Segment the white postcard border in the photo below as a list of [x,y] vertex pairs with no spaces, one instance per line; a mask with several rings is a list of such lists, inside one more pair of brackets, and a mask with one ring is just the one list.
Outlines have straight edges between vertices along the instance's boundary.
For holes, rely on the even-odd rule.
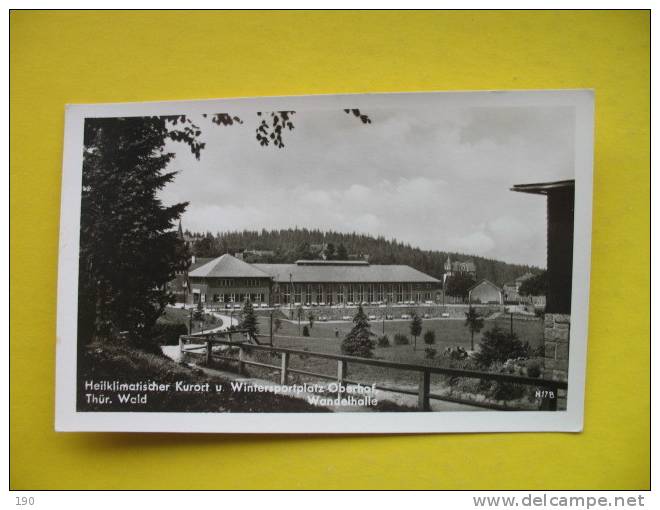
[[[56,415],[55,430],[60,431],[270,433],[328,434],[549,431],[580,432],[583,427],[583,419],[589,304],[593,174],[593,131],[594,93],[590,90],[494,91],[327,95],[107,104],[72,105],[66,106],[60,222],[57,319]],[[569,346],[569,387],[566,411],[405,412],[323,413],[203,413],[118,412],[76,412],[76,381],[78,265],[83,139],[83,124],[86,117],[140,116],[227,112],[238,115],[260,111],[285,110],[323,110],[348,108],[419,107],[430,102],[452,108],[483,106],[573,106],[576,112],[575,147],[575,211],[571,321],[571,340]]]

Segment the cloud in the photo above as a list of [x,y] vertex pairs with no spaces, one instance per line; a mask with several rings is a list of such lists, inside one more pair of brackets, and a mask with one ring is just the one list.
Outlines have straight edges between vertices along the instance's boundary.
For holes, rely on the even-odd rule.
[[168,149],[177,154],[170,167],[181,172],[161,194],[164,203],[191,202],[183,218],[184,228],[215,231],[245,229],[304,227],[363,232],[397,239],[425,249],[453,250],[545,266],[545,198],[510,192],[512,184],[569,178],[573,175],[573,117],[570,109],[551,110],[531,107],[526,109],[375,109],[369,112],[373,124],[365,125],[340,111],[299,111],[294,118],[296,130],[285,133],[285,149],[259,146],[254,137],[255,121],[246,117],[243,126],[219,127],[199,119],[206,146],[198,162],[182,144],[169,144]]
[[478,231],[469,234],[463,237],[456,237],[450,238],[449,243],[452,251],[461,252],[471,254],[479,254],[487,256],[495,245],[495,241],[483,231]]

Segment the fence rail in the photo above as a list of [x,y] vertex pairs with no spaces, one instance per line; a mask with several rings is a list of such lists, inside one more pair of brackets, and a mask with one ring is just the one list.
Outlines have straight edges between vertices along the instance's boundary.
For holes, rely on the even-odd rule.
[[[221,332],[205,335],[183,335],[178,339],[181,353],[189,352],[198,354],[202,350],[209,365],[213,358],[237,363],[238,374],[244,373],[245,366],[254,366],[280,371],[280,384],[287,384],[290,373],[337,381],[340,386],[347,384],[366,384],[362,382],[353,381],[346,378],[349,363],[387,368],[418,373],[418,391],[375,384],[375,388],[379,390],[418,396],[418,409],[422,411],[430,411],[430,399],[442,400],[482,407],[495,407],[488,404],[464,401],[451,397],[430,393],[430,384],[431,374],[475,379],[530,386],[547,390],[547,395],[542,398],[541,410],[557,411],[558,389],[567,389],[567,382],[506,374],[420,365],[409,363],[309,351],[277,347],[270,345],[248,343],[244,341],[234,341],[231,335],[246,335],[247,331],[235,329],[231,332]],[[333,360],[337,362],[337,369],[335,374],[323,374],[292,368],[288,365],[292,356],[302,356]],[[254,350],[279,354],[281,358],[278,365],[254,361],[246,358],[247,353]],[[213,353],[213,345],[223,345],[239,349],[238,358]]]

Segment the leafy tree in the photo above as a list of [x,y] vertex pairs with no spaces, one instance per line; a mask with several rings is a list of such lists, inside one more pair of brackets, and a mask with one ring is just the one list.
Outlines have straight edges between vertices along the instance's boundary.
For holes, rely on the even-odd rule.
[[307,319],[308,317],[309,326],[310,330],[313,329],[315,318],[312,312],[310,311],[308,314]]
[[166,143],[171,140],[186,143],[197,158],[205,144],[197,141],[198,128],[184,116],[167,117],[91,118],[85,120],[82,178],[79,266],[79,297],[78,330],[82,345],[89,340],[110,338],[120,331],[127,331],[129,340],[136,345],[146,348],[156,348],[151,342],[151,330],[167,304],[173,302],[173,297],[167,290],[167,283],[173,279],[177,271],[185,270],[189,263],[174,226],[188,203],[165,206],[157,196],[159,191],[174,179],[176,172],[165,172],[174,155],[165,151]]
[[435,343],[436,339],[435,331],[431,330],[427,330],[424,334],[423,339],[425,344],[429,346],[433,345]]
[[251,302],[248,298],[244,303],[243,307],[241,311],[241,315],[240,328],[245,329],[250,337],[256,337],[259,333],[258,320]]
[[547,277],[547,272],[544,271],[522,282],[519,289],[519,294],[523,296],[543,296],[547,295],[548,282]]
[[416,342],[417,338],[422,332],[422,319],[417,313],[413,313],[412,318],[410,325],[410,333],[414,340],[414,350],[416,350]]
[[521,357],[527,357],[529,354],[529,345],[520,341],[516,334],[512,334],[495,326],[494,328],[485,332],[480,343],[480,349],[475,355],[475,359],[480,368],[488,369],[494,362],[504,362],[509,359],[513,359]]
[[295,256],[296,260],[309,260],[314,258],[314,257],[311,251],[310,246],[308,242],[301,242],[296,249]]
[[200,322],[204,320],[204,310],[203,305],[201,299],[198,302],[196,307],[193,313],[193,317],[196,321]]
[[343,354],[362,357],[372,357],[375,342],[371,337],[375,335],[371,330],[367,316],[360,304],[356,313],[353,319],[354,326],[341,343],[341,350]]
[[465,313],[466,317],[465,326],[469,328],[471,335],[471,350],[474,351],[474,334],[479,332],[483,329],[484,323],[484,319],[478,313],[474,308],[470,307],[467,313]]
[[310,331],[307,325],[304,325],[302,331],[302,336],[305,337],[309,337],[310,335]]
[[337,260],[347,260],[348,258],[348,253],[346,248],[343,244],[339,244],[339,246],[337,250],[337,257],[336,255]]
[[328,243],[325,250],[325,256],[326,260],[335,260],[336,258],[336,251],[335,247],[333,243]]
[[452,296],[467,299],[469,290],[476,282],[469,274],[459,273],[446,278],[445,287],[446,294]]

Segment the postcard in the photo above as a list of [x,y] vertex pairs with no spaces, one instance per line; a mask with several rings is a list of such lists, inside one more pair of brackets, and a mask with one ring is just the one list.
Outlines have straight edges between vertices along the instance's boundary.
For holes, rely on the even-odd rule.
[[582,431],[583,421],[591,240],[594,95],[588,90],[371,94],[249,98],[141,103],[70,105],[66,106],[59,256],[55,430],[214,433],[427,433],[454,432]]

